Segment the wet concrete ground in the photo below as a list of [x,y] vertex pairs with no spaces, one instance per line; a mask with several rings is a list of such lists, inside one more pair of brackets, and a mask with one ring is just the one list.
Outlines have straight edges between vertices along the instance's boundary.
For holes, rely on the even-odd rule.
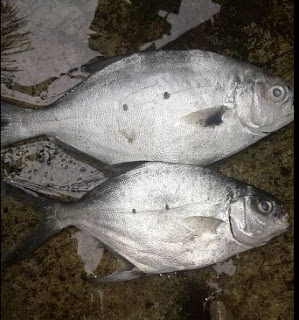
[[[110,285],[96,286],[82,280],[83,266],[77,254],[77,242],[71,236],[75,231],[74,227],[67,229],[51,240],[22,262],[12,267],[3,275],[1,287],[1,316],[5,319],[125,319],[133,320],[142,319],[154,320],[165,319],[206,319],[202,312],[204,299],[214,291],[207,286],[207,281],[217,283],[223,291],[217,296],[224,300],[231,310],[236,319],[253,320],[293,320],[293,167],[293,124],[283,129],[237,155],[212,167],[227,175],[243,180],[269,192],[285,202],[291,216],[291,231],[273,240],[265,246],[245,253],[233,259],[238,271],[232,276],[220,275],[219,279],[211,267],[199,270],[159,276],[153,276],[140,280]],[[253,63],[292,82],[293,78],[293,1],[252,0],[247,2],[240,0],[217,1],[222,5],[221,13],[214,17],[214,25],[209,21],[189,31],[162,49],[186,49],[197,48],[211,50]],[[180,1],[131,1],[133,6],[127,6],[125,1],[100,1],[91,29],[98,31],[90,40],[90,47],[107,55],[115,55],[135,51],[145,42],[150,41],[169,30],[169,25],[157,15],[157,10],[178,10]],[[3,248],[7,248],[17,241],[24,231],[35,224],[37,213],[31,208],[9,198],[3,198],[1,207],[2,233]],[[99,268],[100,273],[106,273],[118,265],[117,261],[107,253]]]

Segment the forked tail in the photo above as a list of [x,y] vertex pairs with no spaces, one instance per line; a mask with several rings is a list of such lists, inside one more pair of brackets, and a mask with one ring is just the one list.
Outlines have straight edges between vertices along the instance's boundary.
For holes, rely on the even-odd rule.
[[46,198],[29,194],[15,187],[6,184],[2,184],[1,187],[5,189],[4,193],[20,200],[24,203],[34,205],[43,215],[40,223],[27,238],[20,239],[17,245],[13,249],[8,252],[1,252],[1,271],[25,258],[62,229],[64,228],[63,223],[59,223],[56,216],[57,211],[60,207],[59,203],[53,200]]
[[31,137],[30,130],[30,124],[32,121],[32,115],[34,110],[24,108],[8,104],[2,101],[1,102],[1,146],[5,146],[18,141]]

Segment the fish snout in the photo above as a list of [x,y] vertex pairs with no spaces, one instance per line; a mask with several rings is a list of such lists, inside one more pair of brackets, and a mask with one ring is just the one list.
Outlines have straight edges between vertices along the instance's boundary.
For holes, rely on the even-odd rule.
[[282,209],[278,211],[273,214],[274,222],[279,224],[283,224],[289,226],[289,214],[284,208],[280,208]]

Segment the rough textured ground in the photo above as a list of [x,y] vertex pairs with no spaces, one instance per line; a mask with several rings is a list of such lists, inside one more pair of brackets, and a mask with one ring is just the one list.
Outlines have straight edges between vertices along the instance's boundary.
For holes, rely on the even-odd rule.
[[[207,281],[217,282],[223,291],[217,295],[225,301],[237,319],[252,320],[293,320],[293,223],[290,232],[273,240],[265,246],[245,253],[233,259],[238,271],[232,276],[221,275],[218,279],[214,269],[208,268],[196,271],[151,277],[126,283],[102,286],[91,285],[80,278],[83,272],[82,263],[76,253],[76,240],[70,236],[76,231],[71,228],[62,232],[21,263],[10,268],[2,277],[1,312],[2,319],[67,319],[152,320],[207,319],[203,312],[203,301],[214,291],[206,285]],[[222,5],[221,13],[214,18],[214,25],[207,22],[186,33],[165,48],[172,49],[202,48],[212,50],[248,61],[275,73],[292,82],[293,78],[293,2],[288,0],[254,0],[250,1],[234,0],[217,1]],[[169,25],[156,15],[159,9],[172,11],[178,9],[180,1],[132,1],[132,6],[126,5],[126,1],[100,1],[91,28],[97,32],[90,40],[90,47],[105,54],[114,55],[137,50],[142,43],[149,41],[169,30]],[[212,167],[227,175],[243,180],[271,193],[285,202],[293,220],[293,124],[285,128],[239,154]],[[33,209],[9,198],[3,198],[1,209],[1,234],[3,247],[7,248],[36,223],[38,215]],[[105,273],[117,266],[117,262],[107,253],[98,271]]]

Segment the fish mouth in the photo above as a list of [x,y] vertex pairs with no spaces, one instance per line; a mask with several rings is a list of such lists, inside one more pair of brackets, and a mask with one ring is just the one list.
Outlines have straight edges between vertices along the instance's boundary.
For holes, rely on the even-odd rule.
[[256,131],[258,131],[262,134],[266,134],[267,135],[278,130],[287,125],[293,122],[294,120],[294,112],[287,113],[284,117],[283,121],[282,121],[278,124],[272,128],[271,129],[263,128],[259,128],[261,129]]
[[290,224],[288,223],[282,223],[280,224],[279,225],[279,229],[275,234],[275,236],[281,235],[282,234],[288,232],[290,228]]
[[288,231],[290,228],[290,223],[283,223],[282,225],[285,231]]
[[286,232],[290,229],[289,216],[289,214],[285,211],[284,210],[278,214],[275,219],[274,222],[279,229],[278,233],[280,234]]
[[282,220],[276,222],[279,227],[281,227],[283,229],[288,230],[290,228],[290,224],[288,220],[288,216],[289,218],[288,214],[287,217],[286,217]]
[[284,207],[281,207],[281,209],[274,213],[273,216],[273,221],[277,226],[283,230],[288,230],[290,227],[290,222],[289,224],[290,217],[289,213],[287,211]]

